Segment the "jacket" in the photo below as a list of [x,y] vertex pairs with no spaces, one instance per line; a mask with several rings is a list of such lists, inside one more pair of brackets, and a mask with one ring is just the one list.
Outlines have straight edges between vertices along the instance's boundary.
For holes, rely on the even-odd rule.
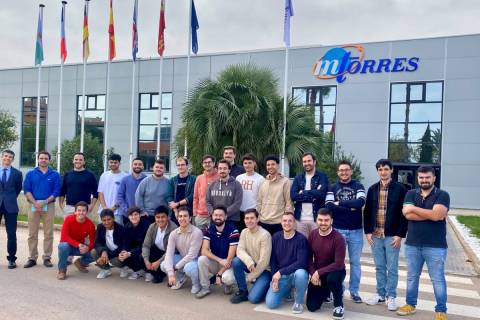
[[107,247],[106,240],[106,228],[101,223],[97,225],[96,235],[95,240],[95,244],[94,246],[96,251],[100,256],[103,251],[111,252],[111,256],[117,256],[123,250],[125,250],[125,228],[116,222],[114,223],[113,239],[116,246],[117,244],[117,250],[112,251]]
[[[192,214],[193,207],[193,203],[194,189],[196,178],[193,174],[188,174],[185,189],[185,198],[187,202],[187,205],[190,210],[190,214]],[[178,180],[179,175],[176,175],[169,180],[171,192],[172,194],[171,199],[172,197],[172,201],[175,201],[177,192]]]
[[290,193],[291,198],[294,203],[294,215],[296,220],[301,220],[302,204],[305,203],[312,203],[313,207],[313,217],[315,222],[317,215],[319,209],[325,207],[325,199],[328,188],[328,177],[322,172],[316,170],[311,180],[311,186],[310,190],[305,190],[306,180],[305,173],[296,176],[293,182]]
[[[158,230],[158,226],[156,223],[152,223],[149,227],[146,234],[142,247],[142,257],[148,260],[150,257],[150,253],[151,247],[155,245],[155,241],[157,234]],[[170,234],[178,227],[175,223],[170,220],[169,221],[166,228],[164,239],[163,237],[164,247],[166,249],[168,245],[168,241]],[[160,260],[163,261],[165,257],[165,253]]]
[[139,256],[141,253],[143,244],[149,225],[148,221],[145,219],[140,219],[138,224],[135,228],[132,223],[129,222],[125,227],[125,250],[129,251],[135,256]]
[[[17,198],[22,189],[22,172],[10,166],[10,175],[4,186],[0,182],[0,206],[3,204],[6,211],[10,213],[18,213],[19,211],[17,200]],[[0,177],[1,180],[1,174]]]

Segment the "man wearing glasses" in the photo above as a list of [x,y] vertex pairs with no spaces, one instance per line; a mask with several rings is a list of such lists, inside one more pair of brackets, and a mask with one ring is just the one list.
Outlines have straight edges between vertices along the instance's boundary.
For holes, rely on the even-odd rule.
[[217,171],[215,167],[216,160],[214,156],[210,155],[205,155],[202,160],[202,165],[204,170],[203,174],[199,175],[196,180],[194,185],[193,206],[194,225],[203,230],[208,226],[210,222],[210,218],[207,207],[206,200],[206,196],[209,184],[219,178]]
[[168,203],[170,208],[173,211],[172,220],[173,221],[178,224],[177,217],[177,209],[181,206],[187,206],[191,217],[192,216],[193,208],[193,200],[194,188],[196,177],[189,173],[188,166],[189,163],[187,158],[181,157],[176,159],[176,165],[178,174],[170,179],[170,186],[172,194],[172,201]]

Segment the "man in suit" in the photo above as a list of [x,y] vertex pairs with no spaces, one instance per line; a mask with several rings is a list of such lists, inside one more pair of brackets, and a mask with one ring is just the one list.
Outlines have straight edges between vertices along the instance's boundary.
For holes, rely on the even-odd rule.
[[16,256],[17,246],[16,235],[18,208],[17,198],[22,188],[22,173],[11,165],[16,154],[10,150],[4,150],[1,157],[0,184],[0,222],[4,216],[7,235],[8,267],[10,269],[16,268]]

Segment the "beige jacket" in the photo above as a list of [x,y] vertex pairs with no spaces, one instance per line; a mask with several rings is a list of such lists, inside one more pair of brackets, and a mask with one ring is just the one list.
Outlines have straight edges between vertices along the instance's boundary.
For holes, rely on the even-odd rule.
[[292,202],[290,196],[290,192],[291,184],[288,178],[279,174],[273,177],[268,175],[263,183],[261,184],[257,198],[257,210],[259,213],[261,222],[269,224],[277,224],[281,223],[281,218],[284,212],[294,212]]
[[270,270],[270,260],[272,248],[272,241],[271,236],[268,231],[259,226],[258,227],[257,231],[253,233],[247,228],[241,232],[240,239],[237,248],[237,256],[246,266],[248,268],[252,265],[256,265],[256,271],[247,274],[247,281],[252,282],[261,275],[262,272],[266,270]]

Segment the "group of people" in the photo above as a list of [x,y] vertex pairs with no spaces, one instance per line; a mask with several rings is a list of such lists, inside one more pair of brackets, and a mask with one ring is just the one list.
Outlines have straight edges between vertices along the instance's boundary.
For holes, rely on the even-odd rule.
[[[400,315],[412,315],[416,310],[419,280],[423,265],[427,264],[436,299],[435,319],[446,319],[446,302],[447,298],[444,264],[447,252],[446,235],[446,218],[449,207],[449,194],[435,186],[435,170],[424,165],[418,169],[418,188],[408,191],[401,183],[392,180],[393,164],[387,159],[380,159],[375,166],[380,179],[366,191],[362,184],[352,178],[352,165],[347,161],[340,161],[337,168],[338,181],[329,185],[327,176],[316,168],[316,156],[307,152],[302,157],[304,171],[292,181],[279,172],[279,158],[270,155],[263,160],[268,174],[264,177],[256,172],[256,158],[251,153],[242,156],[242,166],[235,163],[236,151],[233,146],[225,146],[222,160],[217,161],[213,155],[205,155],[202,160],[203,173],[197,177],[190,174],[188,158],[176,158],[177,175],[169,179],[164,176],[165,164],[160,160],[155,161],[150,177],[145,175],[143,161],[135,158],[131,164],[131,175],[120,171],[121,156],[113,153],[109,158],[109,170],[101,175],[98,185],[94,174],[85,168],[85,156],[81,153],[74,154],[73,167],[61,180],[59,173],[49,167],[50,153],[42,151],[38,155],[38,166],[26,174],[23,190],[31,207],[28,214],[28,236],[29,257],[24,268],[36,266],[39,223],[43,221],[44,237],[43,265],[52,268],[53,224],[56,198],[65,215],[58,251],[58,280],[66,280],[68,264],[72,264],[84,274],[93,261],[100,270],[96,278],[102,279],[110,276],[114,267],[120,268],[120,277],[134,280],[143,277],[147,282],[160,283],[166,278],[170,289],[181,289],[188,277],[192,283],[191,293],[200,299],[210,294],[212,285],[222,286],[232,303],[265,301],[269,308],[278,308],[284,300],[293,301],[292,313],[302,313],[305,305],[310,312],[320,309],[324,302],[333,303],[333,319],[344,318],[345,258],[348,251],[350,270],[348,289],[353,302],[360,303],[361,262],[364,234],[371,248],[376,268],[377,293],[364,301],[370,305],[381,304]],[[22,173],[11,166],[15,153],[6,149],[2,154],[0,178],[0,218],[4,215],[8,240],[8,269],[16,268],[16,216],[18,212],[17,197],[22,190]],[[406,304],[397,309],[398,259],[404,237],[408,272]],[[100,223],[96,228],[89,216],[98,200]]]

